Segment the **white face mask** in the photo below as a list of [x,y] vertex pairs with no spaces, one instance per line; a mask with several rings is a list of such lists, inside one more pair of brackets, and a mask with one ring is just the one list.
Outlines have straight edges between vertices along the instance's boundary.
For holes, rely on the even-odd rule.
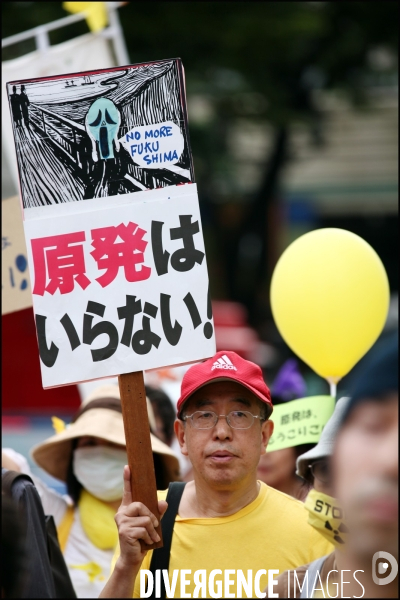
[[78,448],[74,451],[73,460],[73,471],[77,479],[86,490],[96,497],[104,501],[114,501],[122,498],[123,490],[123,469],[127,462],[127,456],[125,450],[107,446],[100,445]]

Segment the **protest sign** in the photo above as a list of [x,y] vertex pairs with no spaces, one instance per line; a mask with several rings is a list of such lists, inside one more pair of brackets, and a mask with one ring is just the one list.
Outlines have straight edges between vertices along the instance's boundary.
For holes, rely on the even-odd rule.
[[27,248],[43,384],[46,388],[118,375],[133,494],[134,499],[142,502],[159,517],[143,378],[144,370],[199,361],[216,353],[205,252],[198,201],[188,137],[183,68],[179,59],[144,64],[40,79],[9,82],[7,86],[17,155]]
[[98,200],[90,200],[79,205],[87,210],[54,219],[50,217],[26,220],[24,224],[26,236],[43,383],[45,388],[131,372],[198,361],[214,353],[215,349],[205,253],[196,189],[194,184],[189,186],[176,186],[124,196],[125,202],[111,206],[104,200],[104,206],[90,210]]
[[32,306],[32,299],[29,279],[27,255],[19,198],[15,196],[2,201],[2,314],[6,314]]
[[268,443],[267,451],[272,451],[304,444],[317,443],[325,425],[333,413],[335,405],[335,401],[333,397],[329,396],[312,396],[307,398],[298,399],[275,406],[271,419],[274,423],[274,431]]

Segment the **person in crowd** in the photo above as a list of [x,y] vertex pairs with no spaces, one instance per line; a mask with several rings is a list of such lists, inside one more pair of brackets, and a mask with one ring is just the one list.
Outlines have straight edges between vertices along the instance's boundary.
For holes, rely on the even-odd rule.
[[[67,483],[68,498],[48,488],[39,478],[32,476],[40,494],[45,512],[54,516],[60,544],[77,596],[84,598],[98,597],[110,570],[111,561],[118,541],[118,534],[114,519],[115,514],[121,502],[123,487],[122,470],[127,461],[121,405],[118,386],[110,385],[96,388],[83,403],[70,424],[66,428],[60,419],[55,419],[57,433],[32,449],[32,456],[36,463],[52,476]],[[171,449],[151,433],[151,440],[157,485],[165,489],[170,482],[179,479],[179,461]],[[29,468],[21,455],[3,450],[15,464],[13,469],[28,472]],[[154,417],[148,400],[149,421],[154,425]]]
[[[335,538],[335,552],[296,570],[296,579],[293,573],[284,573],[279,576],[275,591],[286,597],[343,597],[398,598],[398,336],[393,336],[375,347],[359,372],[349,399],[342,409],[335,437],[330,465],[324,475],[330,473],[327,484],[321,486],[322,493],[310,507],[314,526],[319,521],[319,531],[327,530]],[[321,458],[314,455],[311,470],[318,482],[316,466]],[[329,496],[324,497],[324,493],[333,493],[334,499]],[[305,465],[299,464],[299,469],[303,473]],[[328,516],[323,518],[328,508]]]
[[51,598],[74,599],[76,596],[64,558],[59,545],[56,528],[53,517],[45,514],[41,500],[33,480],[26,474],[2,466],[2,491],[3,497],[11,498],[18,512],[18,518],[24,523],[24,533],[23,550],[26,557],[26,563],[24,571],[24,589],[20,593],[19,598]]
[[[268,452],[261,456],[258,467],[257,474],[258,479],[270,486],[299,500],[304,501],[309,490],[309,483],[296,474],[296,461],[299,456],[315,446],[315,444],[298,444],[298,445]],[[289,359],[283,365],[277,375],[271,388],[271,395],[274,406],[286,403],[306,396],[306,384],[298,368],[298,362],[294,359]]]
[[25,86],[21,84],[21,91],[19,97],[22,115],[24,122],[26,128],[29,129],[29,109],[28,109],[30,102],[25,90]]
[[146,386],[146,397],[150,400],[154,414],[156,426],[155,433],[164,443],[171,447],[175,437],[174,426],[176,415],[174,407],[169,397],[163,390],[147,385]]
[[[273,410],[269,388],[265,384],[260,367],[228,350],[190,368],[182,380],[181,395],[178,401],[175,430],[183,454],[189,456],[193,466],[194,480],[185,485],[176,516],[171,525],[173,532],[169,564],[169,583],[175,570],[179,570],[173,595],[181,598],[182,590],[193,595],[195,584],[194,579],[187,579],[188,584],[182,587],[182,569],[188,569],[187,574],[204,569],[207,583],[211,572],[230,570],[231,594],[237,589],[236,573],[239,569],[246,575],[249,568],[254,574],[259,570],[276,569],[280,571],[308,562],[331,551],[332,546],[307,524],[305,511],[302,503],[257,481],[257,467],[260,455],[264,453],[273,429],[273,423],[269,418]],[[152,558],[159,550],[147,552],[142,549],[140,540],[150,544],[159,541],[156,518],[143,503],[132,502],[129,478],[129,467],[124,468],[124,497],[116,516],[120,544],[116,553],[114,569],[101,595],[106,598],[140,596],[140,569],[148,569]],[[258,585],[265,587],[268,577],[261,574],[261,580],[251,581],[251,591]],[[161,515],[166,511],[165,493],[159,493],[159,510]]]
[[298,457],[296,463],[296,475],[308,483],[310,489],[308,497],[313,497],[312,488],[318,493],[332,494],[331,475],[331,457],[333,450],[335,437],[342,417],[350,399],[349,397],[342,397],[337,402],[333,413],[323,430],[318,444]]
[[2,598],[23,598],[29,582],[28,575],[28,569],[29,563],[25,544],[26,532],[26,525],[12,498],[3,493],[1,507],[2,516],[1,539],[1,582]]
[[[345,410],[349,401],[349,397],[342,397],[337,403],[333,413],[323,430],[319,441],[317,445],[297,458],[296,464],[297,468],[296,474],[306,482],[309,490],[304,506],[308,513],[308,523],[330,542],[339,549],[344,544],[347,531],[347,527],[339,516],[341,509],[337,510],[338,503],[332,496],[332,487],[330,461],[333,450],[336,433]],[[286,571],[278,577],[274,593],[278,593],[280,597],[294,597],[295,592],[299,598],[309,564],[292,571]],[[324,574],[335,568],[335,558],[337,549],[325,558]]]
[[309,449],[314,447],[314,444],[299,444],[299,445],[268,452],[261,457],[258,467],[257,474],[257,478],[268,485],[301,501],[305,500],[310,488],[308,481],[300,478],[296,473],[296,462],[297,458]]
[[10,93],[11,110],[13,118],[14,124],[15,122],[16,127],[21,127],[22,123],[22,117],[20,99],[20,94],[17,94],[17,89],[15,85],[12,88],[13,92],[11,95]]

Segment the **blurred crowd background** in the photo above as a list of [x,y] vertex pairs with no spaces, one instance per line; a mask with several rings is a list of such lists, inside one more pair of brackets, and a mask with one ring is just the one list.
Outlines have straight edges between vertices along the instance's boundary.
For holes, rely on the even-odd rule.
[[[206,247],[218,349],[233,350],[263,367],[267,384],[271,385],[283,363],[294,356],[274,326],[268,298],[272,272],[280,255],[291,242],[304,233],[322,227],[340,227],[358,234],[376,250],[387,271],[391,293],[391,304],[383,338],[398,324],[398,2],[122,2],[118,14],[130,63],[180,57],[185,67],[190,136]],[[68,420],[80,404],[80,391],[74,386],[42,391],[32,308],[3,315],[3,446],[10,446],[27,456],[29,448],[52,433],[49,415],[57,414]],[[7,2],[2,4],[2,39],[67,16],[61,2]],[[51,45],[60,44],[88,32],[87,22],[82,21],[48,32]],[[304,395],[328,394],[328,385],[299,360],[297,364],[307,386]],[[11,61],[36,50],[35,37],[3,47],[3,61]],[[176,400],[181,375],[172,370],[149,376],[149,384],[163,382],[164,389]],[[6,157],[2,162],[2,201],[18,193]],[[338,385],[338,397],[343,396],[359,365]],[[29,386],[19,388],[21,380],[28,380]]]

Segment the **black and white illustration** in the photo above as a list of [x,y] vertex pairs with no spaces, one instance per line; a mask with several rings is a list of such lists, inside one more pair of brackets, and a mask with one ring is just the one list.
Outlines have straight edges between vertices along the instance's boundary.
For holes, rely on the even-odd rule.
[[48,78],[9,82],[7,87],[17,154],[23,206],[29,208],[117,195],[186,183],[195,182],[188,134],[186,106],[182,65],[179,58],[163,61],[91,72],[79,73]]

